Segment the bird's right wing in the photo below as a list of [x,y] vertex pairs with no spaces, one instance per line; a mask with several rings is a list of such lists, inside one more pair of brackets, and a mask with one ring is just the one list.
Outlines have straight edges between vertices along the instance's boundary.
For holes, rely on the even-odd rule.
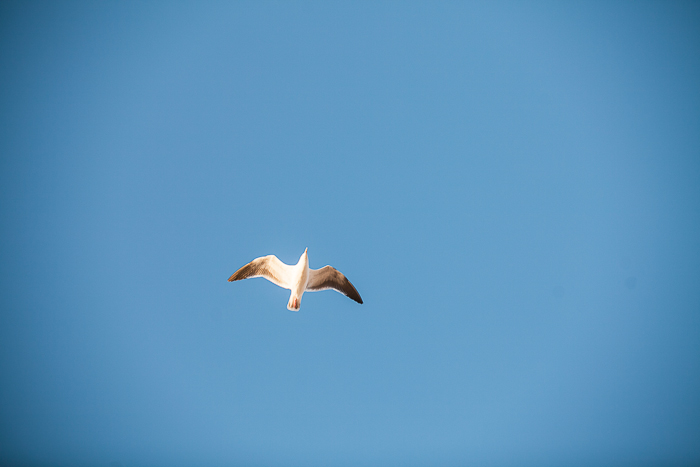
[[285,289],[291,289],[291,274],[292,266],[287,265],[279,260],[276,256],[272,255],[258,258],[244,266],[234,273],[228,280],[229,282],[257,277],[262,277]]
[[350,281],[338,270],[330,266],[326,266],[317,270],[310,269],[309,273],[309,277],[306,289],[308,291],[317,291],[329,289],[335,290],[341,293],[355,301],[361,304],[363,303],[362,298]]

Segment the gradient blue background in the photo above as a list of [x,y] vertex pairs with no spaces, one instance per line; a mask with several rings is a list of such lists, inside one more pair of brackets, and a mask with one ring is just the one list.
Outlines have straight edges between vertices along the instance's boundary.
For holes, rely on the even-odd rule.
[[[5,464],[139,466],[242,465],[375,466],[480,465],[484,466],[695,465],[700,461],[700,4],[667,2],[349,3],[3,2],[0,8],[0,461]],[[289,292],[260,279],[228,284],[228,275],[257,256],[273,254],[290,264],[307,248],[313,269],[332,264],[349,276],[366,302],[361,306],[334,292],[306,293],[299,314],[285,310]]]

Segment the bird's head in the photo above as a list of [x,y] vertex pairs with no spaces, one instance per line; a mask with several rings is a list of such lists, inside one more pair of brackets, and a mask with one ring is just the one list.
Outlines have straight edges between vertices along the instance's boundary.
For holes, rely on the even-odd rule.
[[304,263],[308,264],[308,249],[307,247],[299,259],[299,263]]

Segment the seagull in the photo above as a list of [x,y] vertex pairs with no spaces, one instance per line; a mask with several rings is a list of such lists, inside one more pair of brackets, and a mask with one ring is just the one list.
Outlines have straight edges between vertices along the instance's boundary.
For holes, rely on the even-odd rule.
[[307,291],[319,291],[329,289],[334,289],[362,305],[362,299],[356,289],[344,275],[335,268],[328,266],[318,269],[310,269],[308,263],[308,247],[301,256],[296,265],[286,265],[274,255],[270,255],[257,258],[239,269],[227,280],[231,282],[256,277],[262,277],[283,288],[291,290],[291,294],[287,307],[291,311],[299,311],[302,295]]

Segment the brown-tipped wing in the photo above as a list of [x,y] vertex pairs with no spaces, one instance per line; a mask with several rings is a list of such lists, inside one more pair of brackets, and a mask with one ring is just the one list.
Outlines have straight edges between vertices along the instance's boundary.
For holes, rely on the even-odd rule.
[[274,255],[267,256],[258,258],[244,266],[234,273],[228,280],[229,282],[257,277],[263,277],[268,280],[279,286],[287,289],[291,289],[290,278],[290,271],[292,267],[283,263]]
[[340,272],[331,266],[326,266],[317,270],[310,269],[309,273],[309,277],[306,289],[308,291],[318,291],[328,289],[333,289],[341,293],[355,301],[361,304],[363,303],[362,298],[350,281]]

